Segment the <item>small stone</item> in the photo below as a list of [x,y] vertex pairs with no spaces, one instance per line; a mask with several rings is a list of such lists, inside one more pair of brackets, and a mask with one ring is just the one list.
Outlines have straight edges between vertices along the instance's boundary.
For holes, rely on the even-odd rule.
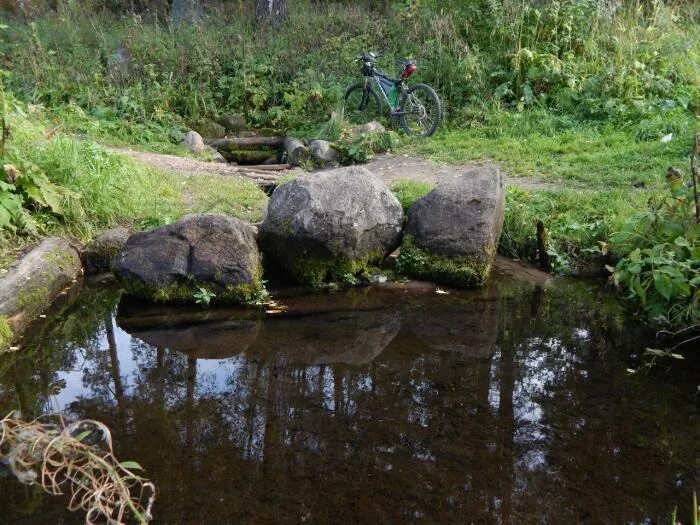
[[381,123],[374,121],[365,124],[357,127],[353,129],[353,135],[358,136],[364,135],[370,133],[380,131],[385,131],[385,127]]
[[205,150],[205,145],[202,136],[194,130],[189,130],[180,144],[184,147],[189,151],[196,154],[201,153]]
[[338,151],[334,148],[330,142],[323,140],[312,140],[309,144],[309,148],[311,156],[315,163],[321,165],[326,165],[336,163],[340,157]]

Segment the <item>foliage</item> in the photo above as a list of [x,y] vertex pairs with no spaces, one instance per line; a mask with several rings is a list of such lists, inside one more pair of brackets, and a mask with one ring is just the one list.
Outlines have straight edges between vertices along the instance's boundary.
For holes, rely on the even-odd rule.
[[256,30],[252,2],[222,4],[199,25],[170,27],[153,14],[117,14],[76,3],[60,3],[56,14],[39,16],[28,22],[5,13],[7,37],[0,46],[2,62],[12,73],[9,85],[28,102],[47,104],[73,131],[130,142],[178,142],[185,122],[205,116],[242,112],[251,125],[309,131],[322,124],[339,104],[344,89],[357,75],[352,59],[360,50],[375,49],[398,56],[409,56],[419,61],[417,80],[433,85],[444,101],[452,124],[468,122],[475,108],[506,107],[521,111],[546,107],[582,120],[613,120],[617,126],[653,121],[665,111],[698,114],[700,95],[700,30],[695,23],[699,9],[682,2],[601,2],[597,0],[563,0],[534,4],[515,0],[480,0],[473,2],[422,0],[392,2],[392,19],[377,15],[370,4],[299,0],[286,23],[274,31]]
[[340,152],[343,164],[360,164],[365,163],[372,159],[377,154],[391,151],[397,144],[397,138],[395,133],[390,131],[373,131],[357,136],[347,135],[339,142],[335,146]]
[[391,187],[391,190],[401,204],[405,214],[407,214],[409,209],[413,202],[429,193],[433,188],[432,184],[425,182],[406,179],[399,179],[394,181]]
[[189,212],[221,212],[252,220],[259,220],[266,201],[264,193],[252,183],[231,178],[225,179],[211,175],[181,176],[141,165],[91,140],[80,140],[62,134],[54,128],[47,129],[47,110],[13,101],[5,117],[12,133],[0,162],[4,169],[0,173],[0,244],[3,248],[0,264],[6,264],[5,256],[21,249],[27,242],[27,237],[54,233],[69,234],[86,241],[103,229],[121,225],[142,228],[159,226],[170,222]]
[[[700,508],[698,505],[697,493],[693,491],[692,504],[692,520],[691,525],[700,525]],[[674,509],[671,515],[671,523],[675,525],[681,523],[677,521],[677,508]]]
[[611,244],[615,248],[629,253],[620,260],[614,269],[613,275],[615,283],[629,290],[630,297],[636,299],[648,317],[675,325],[684,324],[694,324],[700,321],[700,225],[695,221],[692,190],[682,184],[669,192],[658,193],[651,198],[647,209],[630,217],[620,231],[611,236]]
[[39,484],[48,494],[61,495],[68,489],[71,495],[69,509],[74,511],[81,509],[86,512],[86,523],[95,523],[104,519],[116,525],[125,524],[130,517],[143,524],[151,520],[151,508],[155,498],[155,489],[154,485],[133,472],[142,468],[134,461],[119,462],[113,455],[111,433],[104,424],[91,420],[83,420],[67,425],[61,420],[55,423],[38,421],[25,422],[11,414],[0,421],[0,457],[7,461],[11,470],[20,482],[27,484]]
[[209,305],[212,299],[216,297],[215,293],[208,289],[200,286],[196,290],[193,295],[196,304],[205,305],[205,306]]

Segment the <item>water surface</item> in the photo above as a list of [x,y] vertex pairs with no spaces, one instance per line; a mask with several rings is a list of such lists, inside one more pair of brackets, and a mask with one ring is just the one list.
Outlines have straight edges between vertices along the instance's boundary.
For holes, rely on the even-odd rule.
[[[629,355],[641,352],[654,336],[625,318],[620,307],[596,285],[561,281],[547,288],[501,278],[480,291],[436,294],[433,285],[379,287],[280,299],[287,311],[267,314],[263,310],[148,307],[98,287],[84,291],[73,306],[35,329],[36,335],[23,353],[0,359],[0,408],[7,411],[19,404],[26,414],[60,410],[72,418],[97,418],[113,428],[117,457],[139,461],[159,487],[155,524],[314,523],[665,524],[674,505],[690,509],[690,493],[698,484],[700,431],[694,390],[699,376],[697,363],[687,362],[673,371],[630,375],[625,369],[638,363]],[[82,523],[82,516],[65,512],[65,502],[20,485],[0,468],[0,522],[23,524]]]

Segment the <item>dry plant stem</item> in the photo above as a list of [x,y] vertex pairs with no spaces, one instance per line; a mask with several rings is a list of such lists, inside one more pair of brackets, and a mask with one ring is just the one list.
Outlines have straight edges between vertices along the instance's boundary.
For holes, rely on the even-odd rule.
[[[36,420],[28,423],[15,418],[13,413],[0,421],[0,457],[7,460],[13,473],[22,482],[28,484],[39,483],[48,494],[56,495],[70,492],[69,510],[83,509],[86,513],[85,523],[89,525],[106,522],[110,525],[124,525],[130,517],[143,524],[151,520],[151,510],[155,495],[155,486],[132,471],[140,466],[134,462],[119,463],[113,454],[111,433],[104,424],[91,420],[83,420],[67,425],[59,418],[58,424]],[[132,495],[132,490],[139,490],[138,498]],[[88,443],[88,439],[99,444]]]

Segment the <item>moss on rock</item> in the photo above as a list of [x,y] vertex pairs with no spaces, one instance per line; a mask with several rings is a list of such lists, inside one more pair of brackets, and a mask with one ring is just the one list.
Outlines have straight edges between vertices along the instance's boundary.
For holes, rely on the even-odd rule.
[[352,260],[344,258],[309,258],[299,259],[289,262],[286,266],[291,277],[301,284],[311,286],[318,286],[324,283],[348,283],[354,277],[361,274],[369,273],[373,266],[381,264],[384,258],[384,253],[378,252],[358,260]]
[[0,314],[0,351],[5,350],[10,344],[14,336],[12,329],[9,324],[6,317]]
[[258,278],[250,284],[242,284],[224,287],[214,286],[210,283],[200,282],[195,280],[175,283],[165,286],[157,286],[127,279],[122,281],[122,286],[128,294],[144,298],[159,303],[194,303],[196,299],[196,293],[203,288],[214,294],[213,303],[236,303],[247,304],[256,302],[256,300],[265,290],[262,280]]
[[444,284],[460,287],[477,287],[484,284],[491,270],[491,263],[485,261],[492,261],[492,254],[486,254],[485,258],[466,257],[468,258],[450,257],[431,253],[416,246],[410,234],[404,234],[400,255],[397,265],[397,271],[402,274],[416,278],[429,280]]

